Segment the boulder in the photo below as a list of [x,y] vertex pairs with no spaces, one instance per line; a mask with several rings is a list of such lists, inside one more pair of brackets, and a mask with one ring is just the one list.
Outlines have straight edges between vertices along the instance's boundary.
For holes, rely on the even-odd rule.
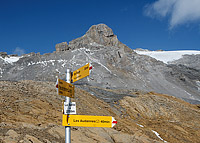
[[69,50],[69,48],[67,42],[61,42],[63,43],[56,44],[55,49],[56,47],[56,52],[64,51]]
[[6,52],[0,52],[0,56],[4,58],[7,56],[8,56]]
[[43,143],[40,141],[35,137],[28,135],[27,134],[24,138],[24,139],[23,143]]

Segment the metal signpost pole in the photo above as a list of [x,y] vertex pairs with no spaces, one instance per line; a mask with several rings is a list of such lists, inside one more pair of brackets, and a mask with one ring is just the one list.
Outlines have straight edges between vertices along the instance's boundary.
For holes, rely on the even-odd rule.
[[[71,127],[69,126],[65,126],[65,143],[71,143]],[[66,82],[71,83],[71,73],[70,69],[67,69],[66,78]],[[71,98],[66,96],[65,101],[65,103],[66,101],[68,105],[71,101]]]

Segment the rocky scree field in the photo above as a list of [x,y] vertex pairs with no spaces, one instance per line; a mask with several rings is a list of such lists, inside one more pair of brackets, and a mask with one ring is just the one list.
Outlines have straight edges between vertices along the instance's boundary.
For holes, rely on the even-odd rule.
[[[141,143],[160,143],[164,142],[183,143],[198,143],[200,135],[200,106],[190,104],[174,97],[170,97],[166,95],[151,92],[147,93],[137,90],[123,90],[105,89],[97,87],[84,85],[84,86],[75,89],[75,98],[71,100],[77,103],[77,113],[84,115],[105,115],[113,116],[119,123],[113,128],[94,128],[72,127],[72,142],[81,143],[107,143],[130,143],[134,142]],[[25,143],[39,143],[43,142],[49,143],[64,142],[64,128],[61,124],[62,116],[62,102],[64,98],[58,95],[55,88],[55,83],[51,82],[29,81],[21,81],[17,82],[5,81],[0,81],[0,143],[16,143],[20,142]],[[89,88],[93,93],[91,94],[82,88]],[[109,96],[113,96],[110,100]]]

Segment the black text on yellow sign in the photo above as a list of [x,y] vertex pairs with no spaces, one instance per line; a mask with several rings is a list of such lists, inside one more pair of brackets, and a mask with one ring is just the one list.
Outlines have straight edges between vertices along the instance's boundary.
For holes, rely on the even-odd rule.
[[71,97],[69,98],[74,98],[74,85],[71,84],[64,81],[65,80],[58,79],[58,94],[64,96]]
[[85,77],[89,76],[90,72],[89,73],[90,68],[90,64],[89,63],[84,66],[73,72],[72,78],[73,82],[73,83]]
[[72,126],[89,127],[108,127],[110,128],[114,126],[117,122],[112,116],[99,116],[83,115],[64,115],[63,113],[63,117],[62,124],[64,126]]

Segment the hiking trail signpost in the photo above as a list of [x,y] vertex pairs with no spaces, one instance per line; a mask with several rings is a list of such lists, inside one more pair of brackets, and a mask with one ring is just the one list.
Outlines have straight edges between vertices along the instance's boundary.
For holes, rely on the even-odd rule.
[[72,79],[73,82],[75,82],[85,77],[89,76],[90,72],[91,68],[92,70],[92,65],[91,67],[89,63],[84,66],[80,68],[73,72]]
[[111,128],[112,127],[117,123],[115,119],[111,116],[99,116],[83,115],[63,115],[63,120],[62,125],[65,126],[71,126],[88,127],[107,127]]
[[[65,143],[71,143],[71,126],[88,127],[110,127],[110,128],[117,124],[117,121],[111,116],[101,116],[81,115],[76,115],[76,104],[75,102],[71,102],[71,98],[74,98],[74,89],[75,87],[71,82],[73,83],[81,79],[90,75],[90,71],[92,68],[89,63],[84,66],[71,73],[71,72],[68,68],[67,70],[66,77],[66,81],[59,79],[56,81],[58,82],[56,86],[58,89],[58,94],[66,97],[65,100],[65,102],[63,104],[63,112],[62,125],[65,126]],[[72,78],[71,76],[72,74]]]
[[58,79],[58,91],[59,95],[66,96],[72,98],[74,98],[74,85],[71,84],[64,81],[65,80]]

